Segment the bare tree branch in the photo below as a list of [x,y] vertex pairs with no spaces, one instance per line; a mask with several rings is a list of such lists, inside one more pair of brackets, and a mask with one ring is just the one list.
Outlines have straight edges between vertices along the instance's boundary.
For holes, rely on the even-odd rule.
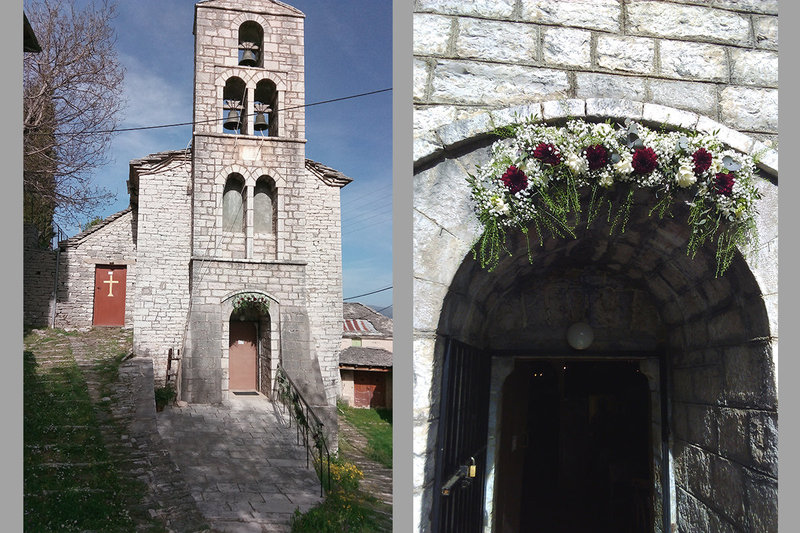
[[91,0],[84,9],[78,9],[74,0],[25,0],[25,10],[42,49],[40,53],[26,53],[24,57],[23,88],[24,136],[24,187],[26,195],[25,220],[48,218],[40,210],[48,210],[51,219],[56,208],[58,221],[66,223],[80,223],[93,215],[111,200],[113,194],[96,186],[92,180],[92,171],[107,163],[112,134],[103,132],[117,128],[124,103],[122,97],[124,70],[118,60],[115,36],[110,22],[116,14],[116,4],[107,0]]

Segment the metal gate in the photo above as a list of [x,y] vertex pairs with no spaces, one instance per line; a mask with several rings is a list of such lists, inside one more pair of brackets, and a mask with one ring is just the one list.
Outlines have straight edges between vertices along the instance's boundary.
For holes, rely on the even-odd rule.
[[436,533],[469,533],[482,531],[486,469],[486,447],[487,441],[491,358],[483,351],[451,339],[447,339],[443,367],[438,438],[436,452],[436,468],[431,522]]

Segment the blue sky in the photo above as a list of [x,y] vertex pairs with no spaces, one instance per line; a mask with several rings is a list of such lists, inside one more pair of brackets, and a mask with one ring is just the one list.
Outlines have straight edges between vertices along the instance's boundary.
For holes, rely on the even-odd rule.
[[[342,192],[343,291],[345,298],[392,286],[392,173],[392,92],[350,100],[309,107],[306,113],[306,157],[334,168],[354,179]],[[125,91],[127,106],[121,128],[188,122],[192,120],[193,34],[194,0],[119,0],[118,5],[119,16],[112,22],[117,34],[119,59],[126,68]],[[287,2],[305,13],[306,104],[392,87],[392,5],[390,0],[291,0]],[[114,140],[111,156],[114,162],[96,171],[96,183],[116,194],[116,200],[98,215],[105,217],[128,206],[126,185],[129,161],[159,151],[185,148],[191,140],[191,126],[172,128],[118,133]],[[379,307],[391,306],[392,290],[352,300]]]

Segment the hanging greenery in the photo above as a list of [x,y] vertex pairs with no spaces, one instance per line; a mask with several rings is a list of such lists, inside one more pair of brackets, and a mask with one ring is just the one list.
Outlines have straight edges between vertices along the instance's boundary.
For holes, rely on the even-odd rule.
[[[724,147],[715,135],[696,132],[657,132],[628,119],[624,124],[588,123],[582,120],[569,120],[564,127],[546,125],[530,120],[496,131],[503,138],[492,144],[490,161],[468,176],[477,215],[484,229],[472,252],[483,268],[493,271],[504,253],[511,254],[506,245],[507,231],[520,230],[527,239],[530,228],[535,229],[540,246],[547,235],[557,238],[576,238],[575,230],[582,224],[589,226],[603,214],[611,233],[625,231],[637,189],[648,190],[653,197],[653,206],[648,215],[672,216],[671,209],[679,192],[688,194],[690,236],[686,252],[691,258],[706,241],[716,243],[717,277],[726,271],[738,249],[757,246],[755,205],[760,196],[755,184],[755,163],[754,158]],[[581,193],[588,189],[588,205],[581,205]]]
[[234,298],[233,303],[233,312],[242,313],[248,310],[253,310],[261,313],[262,314],[267,314],[269,310],[269,298],[261,294],[255,293],[241,293]]

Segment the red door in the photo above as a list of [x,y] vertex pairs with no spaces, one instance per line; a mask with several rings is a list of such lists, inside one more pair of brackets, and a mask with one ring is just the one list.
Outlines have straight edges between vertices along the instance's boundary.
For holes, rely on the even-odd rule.
[[356,371],[354,374],[354,402],[356,407],[385,407],[386,372],[378,372]]
[[257,352],[256,348],[257,330],[255,321],[230,321],[229,348],[229,391],[250,391],[257,390]]
[[106,266],[96,265],[95,277],[94,314],[93,325],[120,326],[124,325],[126,289],[126,266]]

